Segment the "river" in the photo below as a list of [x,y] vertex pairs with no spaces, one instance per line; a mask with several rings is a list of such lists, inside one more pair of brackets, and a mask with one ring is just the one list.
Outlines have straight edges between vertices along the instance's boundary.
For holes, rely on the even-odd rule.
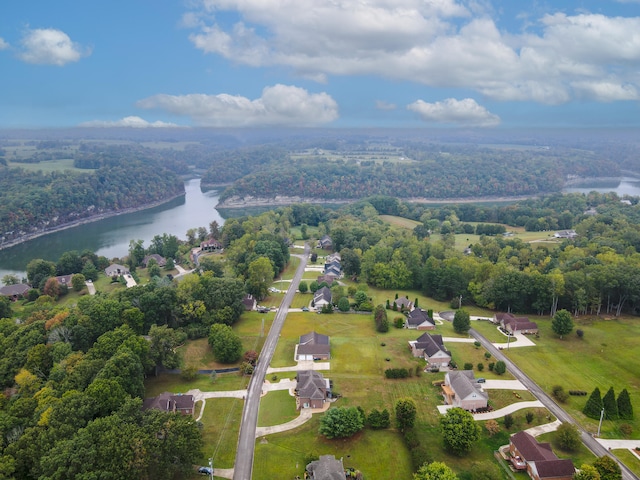
[[41,258],[56,262],[62,253],[73,250],[82,251],[87,249],[109,258],[127,256],[130,240],[144,240],[144,246],[148,247],[153,236],[165,233],[172,234],[182,239],[186,239],[186,232],[191,228],[204,227],[208,229],[210,223],[215,220],[223,226],[224,220],[215,208],[218,202],[218,191],[212,190],[203,192],[200,187],[200,179],[185,180],[185,195],[153,208],[133,213],[120,215],[93,222],[45,235],[4,250],[0,250],[0,281],[5,274],[14,274],[24,278],[27,263],[34,258]]
[[[134,213],[116,216],[53,233],[23,243],[5,250],[0,250],[0,279],[7,274],[14,274],[24,278],[27,263],[34,258],[56,261],[63,252],[74,250],[81,251],[87,249],[94,251],[109,258],[127,255],[130,240],[143,239],[145,247],[149,246],[150,240],[156,235],[167,233],[184,239],[189,228],[207,227],[215,219],[221,226],[225,221],[215,207],[218,202],[218,192],[214,190],[202,192],[199,179],[190,179],[185,182],[186,195],[157,207]],[[640,196],[640,179],[628,176],[620,178],[602,179],[588,179],[581,183],[563,189],[564,193],[576,192],[585,193],[592,191],[607,192],[613,191],[620,195]]]

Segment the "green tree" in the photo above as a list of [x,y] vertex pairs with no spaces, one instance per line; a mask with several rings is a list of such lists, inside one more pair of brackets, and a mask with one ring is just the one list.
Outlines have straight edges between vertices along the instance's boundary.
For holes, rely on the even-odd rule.
[[440,418],[440,425],[445,447],[456,455],[461,455],[470,450],[475,442],[480,438],[481,428],[474,419],[472,413],[457,407],[447,410],[445,415]]
[[341,407],[337,408],[333,407],[326,411],[320,421],[319,433],[329,439],[338,438],[346,438],[350,437],[359,431],[364,427],[364,420],[360,411],[355,407]]
[[35,288],[40,288],[40,284],[49,277],[55,276],[55,263],[41,259],[32,259],[27,265],[27,278],[30,285]]
[[603,404],[600,391],[598,387],[596,387],[591,394],[586,403],[582,411],[587,417],[595,419],[599,419],[601,415]]
[[150,349],[149,356],[154,365],[171,369],[178,368],[180,361],[180,356],[175,349],[186,340],[186,334],[170,328],[166,325],[161,326],[153,325],[149,331],[150,343]]
[[395,403],[396,422],[399,429],[403,430],[414,427],[417,410],[415,401],[411,398],[401,398]]
[[600,480],[622,480],[622,475],[620,467],[615,460],[610,457],[606,455],[597,459],[593,464],[593,465],[600,475]]
[[605,412],[606,418],[610,420],[615,420],[619,419],[618,408],[614,391],[613,387],[611,387],[603,397],[602,401]]
[[7,286],[12,285],[16,285],[20,283],[20,280],[18,276],[11,274],[7,274],[2,277],[2,281],[3,285]]
[[350,309],[350,304],[348,298],[343,296],[338,301],[338,305],[337,303],[338,309],[342,312],[348,312]]
[[249,264],[246,283],[247,291],[260,300],[264,298],[268,293],[269,287],[274,277],[274,269],[271,260],[266,257],[260,257]]
[[386,310],[383,305],[379,305],[375,307],[374,314],[374,318],[377,331],[381,333],[386,333],[389,329],[389,323]]
[[413,476],[413,480],[457,480],[458,478],[455,474],[445,463],[436,461],[421,466]]
[[56,264],[56,275],[66,275],[73,274],[81,272],[83,267],[83,263],[82,259],[80,255],[77,251],[69,251],[62,254]]
[[85,287],[85,283],[86,279],[84,275],[80,273],[77,273],[72,276],[71,281],[73,289],[77,292],[79,292]]
[[0,296],[0,319],[5,318],[9,318],[11,317],[13,312],[12,311],[11,301],[8,297],[2,296]]
[[461,334],[467,333],[471,327],[470,322],[470,317],[468,312],[464,309],[460,309],[455,312],[453,323],[453,327],[455,332]]
[[576,426],[570,423],[562,423],[556,431],[556,436],[558,444],[560,448],[566,451],[574,451],[578,449],[581,444],[580,434]]
[[301,281],[298,288],[301,294],[302,293],[306,293],[310,290],[306,281]]
[[140,265],[145,256],[145,250],[143,244],[143,240],[130,240],[129,247],[129,262],[131,267],[134,268]]
[[500,360],[498,361],[497,361],[494,367],[494,372],[500,375],[504,374],[506,371],[506,364],[504,361]]
[[633,409],[627,389],[623,389],[619,395],[617,401],[617,405],[619,417],[624,420],[632,420],[634,417]]
[[233,363],[239,360],[242,354],[242,343],[240,339],[233,331],[230,326],[222,324],[215,324],[211,326],[209,337],[209,343],[212,348],[213,353],[216,360],[222,363]]
[[495,462],[484,461],[472,464],[470,471],[470,475],[471,480],[493,480],[501,478],[501,473],[500,469]]
[[601,479],[600,475],[598,471],[593,465],[584,464],[578,469],[580,470],[573,475],[572,480],[599,480]]
[[552,322],[552,330],[562,339],[564,335],[569,334],[573,330],[574,326],[572,318],[570,313],[566,310],[563,309],[558,311],[554,316]]

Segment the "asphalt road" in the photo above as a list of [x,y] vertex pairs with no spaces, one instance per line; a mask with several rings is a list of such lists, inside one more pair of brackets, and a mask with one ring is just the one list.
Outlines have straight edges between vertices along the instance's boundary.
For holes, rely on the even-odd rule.
[[[593,437],[581,428],[581,426],[532,380],[523,372],[497,348],[482,335],[473,329],[468,332],[475,338],[482,343],[483,347],[497,359],[504,361],[508,369],[538,400],[542,402],[549,411],[564,423],[570,423],[576,426],[581,434],[582,441],[588,449],[598,457],[605,455],[609,455],[617,461],[615,457]],[[638,477],[622,463],[618,461],[622,472],[622,478],[625,480],[638,480]]]
[[304,255],[300,256],[301,261],[292,281],[280,305],[260,355],[249,385],[242,416],[235,463],[233,480],[251,480],[254,456],[256,427],[260,399],[267,369],[270,363],[277,344],[278,339],[289,308],[304,273],[310,251],[309,246],[305,244]]

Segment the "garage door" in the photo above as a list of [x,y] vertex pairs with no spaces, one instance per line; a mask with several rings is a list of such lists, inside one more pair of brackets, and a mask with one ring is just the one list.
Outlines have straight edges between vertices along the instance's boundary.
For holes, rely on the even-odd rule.
[[299,355],[299,360],[302,361],[309,360],[307,361],[312,361],[313,359],[313,355],[309,355],[301,354],[303,355]]

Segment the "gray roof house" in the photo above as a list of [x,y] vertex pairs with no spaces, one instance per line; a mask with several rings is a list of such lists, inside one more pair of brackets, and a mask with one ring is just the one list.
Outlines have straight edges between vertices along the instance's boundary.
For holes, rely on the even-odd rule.
[[128,268],[122,265],[116,264],[111,264],[105,269],[105,273],[108,277],[112,277],[117,276],[128,274],[129,272]]
[[23,283],[18,283],[20,284],[8,285],[4,286],[0,288],[0,295],[8,297],[13,300],[17,300],[28,292],[32,288],[28,285]]
[[330,359],[330,341],[329,336],[313,332],[300,336],[299,343],[296,348],[295,361],[314,360],[319,359],[326,360]]
[[442,387],[444,400],[446,404],[461,408],[470,411],[486,408],[488,403],[488,395],[482,389],[481,384],[477,383],[474,374],[473,370],[464,370],[460,371],[452,371],[447,373]]
[[395,303],[397,307],[398,310],[412,311],[414,306],[413,303],[408,298],[404,297],[400,297],[396,299],[393,299],[395,300],[389,302],[391,306]]
[[168,392],[164,392],[156,397],[147,398],[143,400],[143,410],[153,409],[170,412],[180,413],[186,415],[192,415],[194,411],[194,398],[192,395],[174,394]]
[[409,346],[414,357],[419,357],[423,356],[430,366],[447,367],[451,359],[451,353],[444,348],[442,335],[432,335],[428,333],[424,333],[415,341],[409,341]]
[[312,370],[302,370],[297,372],[296,379],[297,384],[295,389],[296,395],[296,405],[298,409],[305,408],[312,408],[316,409],[323,408],[325,402],[331,391],[331,382],[323,377],[322,373]]
[[141,263],[144,268],[148,267],[148,263],[151,259],[155,260],[159,267],[163,267],[166,265],[167,261],[163,256],[153,253],[155,254],[151,254],[144,257]]
[[333,247],[333,243],[331,237],[328,235],[324,235],[318,242],[318,246],[323,249],[332,249]]
[[418,308],[414,308],[409,314],[405,323],[406,327],[410,329],[425,330],[431,330],[435,329],[435,322],[427,314],[424,310]]
[[336,460],[334,455],[321,455],[318,460],[313,461],[306,466],[306,471],[309,475],[309,478],[313,480],[345,480],[346,477],[342,459]]
[[316,308],[322,308],[324,305],[331,304],[332,297],[331,290],[325,286],[315,292],[313,301]]

